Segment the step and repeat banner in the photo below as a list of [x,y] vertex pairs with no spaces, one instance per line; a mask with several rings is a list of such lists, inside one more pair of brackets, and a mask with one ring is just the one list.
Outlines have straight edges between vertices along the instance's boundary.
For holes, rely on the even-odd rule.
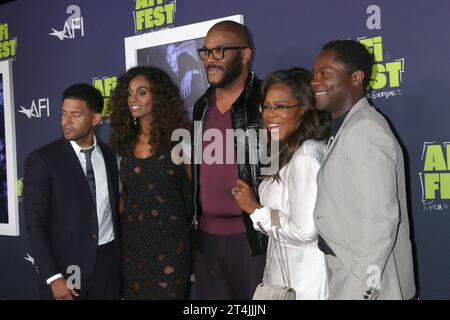
[[[450,43],[447,39],[450,28],[450,2],[443,0],[356,1],[352,0],[277,0],[218,1],[200,0],[127,0],[117,1],[95,0],[17,0],[0,6],[0,67],[0,175],[1,179],[0,238],[0,299],[37,299],[35,268],[24,222],[21,194],[24,162],[28,153],[40,146],[61,137],[60,112],[62,91],[73,83],[83,82],[92,84],[101,91],[105,99],[104,118],[99,134],[103,140],[109,141],[109,111],[107,102],[120,76],[132,65],[151,64],[161,67],[170,74],[177,62],[184,72],[191,69],[196,78],[188,92],[181,92],[188,108],[207,87],[204,71],[195,49],[202,46],[204,34],[216,19],[232,19],[245,24],[251,31],[255,47],[253,69],[261,79],[276,69],[298,66],[310,69],[322,45],[331,40],[352,38],[361,41],[372,52],[376,64],[371,86],[371,100],[389,121],[403,147],[407,164],[409,202],[419,295],[421,299],[450,299],[450,126],[450,62]],[[181,84],[182,78],[173,73],[172,77]]]

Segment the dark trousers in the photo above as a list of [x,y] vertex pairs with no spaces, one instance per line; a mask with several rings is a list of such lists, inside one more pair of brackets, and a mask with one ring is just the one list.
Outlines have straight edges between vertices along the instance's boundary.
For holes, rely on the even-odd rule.
[[234,235],[215,235],[200,231],[199,236],[199,246],[195,256],[195,274],[198,299],[205,300],[247,300],[251,299],[257,286],[262,280],[265,263],[265,255],[260,255],[252,258],[245,233]]
[[[78,300],[97,300],[101,299],[106,300],[115,300],[123,298],[122,289],[122,277],[121,264],[116,241],[112,241],[104,245],[99,246],[97,251],[96,264],[93,272],[87,279],[83,278],[81,280],[81,289],[76,291],[79,293],[79,297],[73,297]],[[41,299],[54,299],[51,289],[51,286],[44,284],[44,287],[41,287],[40,292]]]
[[79,299],[84,300],[97,300],[101,299],[110,300],[122,299],[122,281],[121,262],[118,253],[116,241],[113,241],[98,247],[96,263],[94,270],[90,277],[84,281],[84,284],[79,292],[80,294]]

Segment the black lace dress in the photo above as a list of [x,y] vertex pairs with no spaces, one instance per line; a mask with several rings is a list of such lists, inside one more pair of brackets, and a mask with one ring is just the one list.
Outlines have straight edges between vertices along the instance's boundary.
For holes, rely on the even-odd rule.
[[120,174],[125,201],[124,206],[124,211],[121,215],[121,239],[124,273],[124,287],[125,299],[187,299],[191,267],[191,242],[189,234],[190,221],[187,200],[190,195],[187,189],[189,185],[184,166],[173,164],[169,152],[161,153],[157,152],[148,158],[140,159],[133,156],[121,161]]

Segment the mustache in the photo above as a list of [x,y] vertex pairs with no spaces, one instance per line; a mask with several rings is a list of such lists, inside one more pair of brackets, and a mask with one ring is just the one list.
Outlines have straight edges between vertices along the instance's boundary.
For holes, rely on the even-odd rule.
[[207,65],[206,69],[207,71],[212,68],[218,68],[222,70],[224,69],[218,65],[214,64],[210,64],[208,65]]

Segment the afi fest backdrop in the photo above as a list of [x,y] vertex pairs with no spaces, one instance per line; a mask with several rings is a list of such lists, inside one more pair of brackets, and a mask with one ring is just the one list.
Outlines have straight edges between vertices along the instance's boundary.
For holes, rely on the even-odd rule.
[[[119,77],[126,69],[126,38],[145,35],[138,41],[142,54],[133,58],[139,62],[153,61],[164,65],[163,50],[165,44],[175,43],[180,52],[192,53],[192,45],[201,46],[201,35],[189,27],[156,41],[167,30],[231,16],[243,22],[251,30],[256,48],[253,69],[261,79],[275,69],[299,66],[310,68],[322,45],[330,40],[351,38],[360,40],[372,51],[376,62],[377,77],[371,84],[373,88],[372,99],[377,108],[388,118],[404,148],[407,161],[409,202],[416,261],[416,273],[421,299],[450,299],[450,161],[449,154],[450,84],[449,71],[450,44],[448,40],[450,2],[446,0],[371,1],[363,0],[280,0],[276,1],[262,0],[135,0],[108,1],[104,0],[16,0],[0,6],[0,60],[10,60],[12,67],[13,97],[8,98],[11,116],[4,121],[15,122],[15,148],[7,146],[6,150],[17,151],[16,165],[8,166],[8,170],[17,170],[17,179],[7,192],[17,192],[19,235],[0,235],[0,299],[35,299],[37,294],[32,254],[24,223],[24,216],[21,198],[21,183],[25,157],[31,150],[61,137],[60,120],[61,94],[66,87],[77,82],[91,83],[101,90],[107,101]],[[103,139],[109,140],[108,109],[104,108],[105,121],[99,132]],[[17,219],[9,219],[6,224],[13,231]],[[5,128],[14,128],[14,123],[8,123]],[[8,96],[9,89],[1,91]]]

